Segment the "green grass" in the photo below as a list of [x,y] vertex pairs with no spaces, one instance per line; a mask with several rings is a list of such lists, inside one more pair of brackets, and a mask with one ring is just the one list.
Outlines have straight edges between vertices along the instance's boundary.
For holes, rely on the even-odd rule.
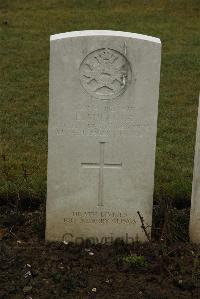
[[[25,197],[29,196],[45,198],[46,190],[47,136],[48,116],[48,76],[49,54],[49,35],[57,33],[76,30],[93,29],[108,29],[134,32],[159,37],[162,42],[162,62],[160,92],[155,181],[155,199],[170,198],[174,200],[190,200],[194,150],[194,148],[200,74],[200,9],[199,0],[159,0],[155,1],[133,0],[19,0],[0,0],[0,40],[1,69],[0,84],[0,151],[1,155],[0,164],[0,197]],[[30,175],[26,177],[22,168],[26,170]]]
[[123,256],[121,259],[123,262],[130,266],[134,268],[141,267],[146,268],[148,267],[148,263],[145,257],[140,255],[132,254],[131,255]]

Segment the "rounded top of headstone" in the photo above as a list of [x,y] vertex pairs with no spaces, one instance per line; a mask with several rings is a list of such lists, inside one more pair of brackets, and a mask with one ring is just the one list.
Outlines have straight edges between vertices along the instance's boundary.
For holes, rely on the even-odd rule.
[[154,37],[140,34],[128,32],[119,31],[107,30],[84,30],[82,31],[74,31],[70,32],[62,33],[51,35],[50,40],[52,41],[61,39],[77,37],[84,36],[118,36],[123,37],[136,39],[143,40],[156,43],[161,44],[161,42],[159,38]]

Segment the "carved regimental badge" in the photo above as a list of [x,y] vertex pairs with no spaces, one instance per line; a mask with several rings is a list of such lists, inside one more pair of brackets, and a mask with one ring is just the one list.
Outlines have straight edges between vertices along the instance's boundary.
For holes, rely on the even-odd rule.
[[104,48],[105,49],[100,49],[90,53],[86,57],[81,64],[80,69],[80,77],[81,83],[84,88],[88,93],[96,98],[103,99],[111,99],[115,98],[123,93],[126,89],[131,80],[131,68],[129,63],[126,57],[117,51],[112,49]]

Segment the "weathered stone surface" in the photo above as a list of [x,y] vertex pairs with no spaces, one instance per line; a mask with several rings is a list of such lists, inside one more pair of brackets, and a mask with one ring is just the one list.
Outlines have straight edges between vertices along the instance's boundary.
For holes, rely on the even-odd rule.
[[192,242],[196,243],[200,243],[200,106],[199,104],[198,113],[197,125],[196,138],[195,154],[194,163],[193,177],[192,192],[191,206],[190,219],[190,238]]
[[48,175],[47,212],[46,239],[80,242],[84,239],[91,238],[97,242],[111,242],[117,238],[124,238],[125,242],[131,242],[132,238],[145,241],[146,237],[141,228],[141,224],[137,211],[141,213],[146,224],[151,225],[153,193],[158,100],[159,94],[160,64],[161,43],[157,38],[130,33],[110,31],[81,31],[58,34],[51,37],[50,66],[50,97],[49,120]]

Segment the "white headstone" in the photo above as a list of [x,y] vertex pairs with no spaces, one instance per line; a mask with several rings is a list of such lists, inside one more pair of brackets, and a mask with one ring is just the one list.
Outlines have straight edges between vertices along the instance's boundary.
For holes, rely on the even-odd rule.
[[[50,65],[50,99],[49,122],[48,169],[47,211],[46,240],[61,240],[77,242],[90,238],[93,242],[111,242],[118,238],[123,238],[125,242],[132,242],[133,238],[145,242],[146,238],[137,212],[138,210],[146,223],[151,227],[153,194],[158,101],[159,93],[161,42],[156,38],[132,33],[109,31],[83,31],[59,34],[51,36]],[[146,229],[150,233],[151,229]]]
[[196,138],[195,154],[194,163],[193,179],[192,190],[191,210],[190,212],[190,238],[192,242],[196,243],[200,243],[200,106],[199,104],[198,113],[197,125]]

